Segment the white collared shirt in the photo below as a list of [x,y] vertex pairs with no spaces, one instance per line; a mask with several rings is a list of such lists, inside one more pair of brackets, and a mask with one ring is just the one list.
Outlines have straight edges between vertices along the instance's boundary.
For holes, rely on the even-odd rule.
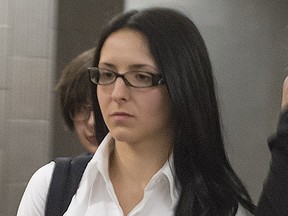
[[[76,194],[73,197],[67,211],[63,216],[90,216],[94,215],[101,216],[124,216],[116,196],[108,173],[109,155],[114,146],[114,139],[108,134],[99,147],[85,170]],[[131,211],[127,216],[169,216],[174,214],[174,208],[177,202],[179,196],[175,186],[171,167],[173,167],[172,156],[164,165],[152,178],[145,189],[143,198]],[[23,196],[18,211],[17,216],[44,216],[46,199],[55,163],[52,162],[37,170],[30,180]],[[235,216],[246,216],[248,215],[240,205]]]
[[[64,215],[67,216],[77,216],[81,215],[86,216],[94,215],[105,216],[122,216],[123,213],[116,196],[111,182],[109,178],[108,167],[109,162],[108,159],[111,151],[114,145],[114,140],[108,135],[101,144],[91,161],[87,166],[80,184],[80,186],[76,194],[72,199],[71,203],[67,211]],[[171,167],[167,161],[164,165],[152,178],[145,189],[143,199],[131,211],[128,215],[131,216],[153,216],[164,215],[166,216],[173,215],[174,211],[174,206],[177,204],[178,196],[174,183]]]

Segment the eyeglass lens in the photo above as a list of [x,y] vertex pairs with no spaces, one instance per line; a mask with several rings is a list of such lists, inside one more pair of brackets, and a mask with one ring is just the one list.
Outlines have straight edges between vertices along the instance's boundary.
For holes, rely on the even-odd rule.
[[71,119],[77,121],[83,121],[88,119],[90,115],[92,110],[91,105],[83,104],[75,104],[74,106],[69,112]]

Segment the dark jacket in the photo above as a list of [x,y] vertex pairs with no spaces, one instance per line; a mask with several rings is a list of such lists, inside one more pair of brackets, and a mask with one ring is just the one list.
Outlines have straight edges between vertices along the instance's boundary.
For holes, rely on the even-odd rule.
[[277,133],[268,140],[268,142],[272,157],[270,167],[269,173],[266,180],[264,184],[263,190],[259,200],[258,207],[256,211],[256,216],[288,216],[288,108],[287,110],[281,113],[277,130]]

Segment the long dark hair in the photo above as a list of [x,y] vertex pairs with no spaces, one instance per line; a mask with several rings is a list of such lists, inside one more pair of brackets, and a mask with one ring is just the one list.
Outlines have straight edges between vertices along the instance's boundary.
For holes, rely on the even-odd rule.
[[[202,216],[206,215],[221,216],[235,215],[239,203],[245,208],[252,212],[254,211],[254,206],[245,188],[229,164],[224,148],[217,102],[211,65],[205,44],[197,28],[189,18],[182,14],[171,9],[157,8],[151,8],[140,11],[131,11],[116,17],[106,26],[101,37],[95,54],[94,65],[98,65],[103,44],[110,34],[122,28],[128,28],[140,31],[147,38],[150,50],[159,70],[163,76],[172,101],[173,124],[175,131],[175,139],[173,143],[173,152],[175,171],[175,182],[179,186],[180,196],[175,211],[175,215],[183,216],[188,215]],[[93,98],[96,123],[97,140],[102,140],[108,130],[103,119],[96,94]],[[97,89],[93,85],[92,90],[94,96]]]

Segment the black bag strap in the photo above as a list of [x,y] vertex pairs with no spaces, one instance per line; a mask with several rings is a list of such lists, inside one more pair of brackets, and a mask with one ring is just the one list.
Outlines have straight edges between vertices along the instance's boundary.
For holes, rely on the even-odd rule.
[[74,158],[66,157],[55,158],[55,166],[50,184],[47,198],[46,203],[45,212],[45,216],[62,216],[66,212],[74,194],[76,193],[84,171],[88,163],[94,155],[91,154],[84,154],[86,155],[81,155]]

